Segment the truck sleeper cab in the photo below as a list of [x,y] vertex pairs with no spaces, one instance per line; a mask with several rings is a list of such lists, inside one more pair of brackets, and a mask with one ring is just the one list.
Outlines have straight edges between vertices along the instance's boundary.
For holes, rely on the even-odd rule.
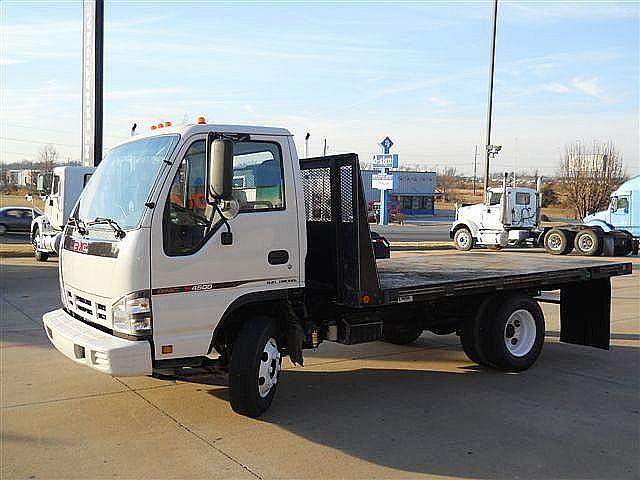
[[510,371],[521,371],[532,365],[540,353],[544,337],[544,319],[537,302],[542,291],[561,289],[562,341],[609,348],[609,277],[630,273],[631,265],[596,262],[557,265],[541,262],[501,267],[487,259],[476,263],[440,257],[375,260],[371,241],[357,155],[351,154],[298,160],[291,135],[283,129],[202,124],[165,130],[154,135],[137,137],[111,150],[82,195],[64,232],[60,263],[61,309],[43,315],[45,329],[53,344],[70,359],[111,375],[149,375],[186,366],[209,368],[216,353],[215,365],[228,373],[232,408],[243,415],[258,416],[268,408],[277,390],[282,357],[288,355],[294,363],[303,364],[303,350],[329,340],[347,344],[381,340],[402,344],[413,342],[426,328],[437,333],[459,333],[465,353],[475,362]]

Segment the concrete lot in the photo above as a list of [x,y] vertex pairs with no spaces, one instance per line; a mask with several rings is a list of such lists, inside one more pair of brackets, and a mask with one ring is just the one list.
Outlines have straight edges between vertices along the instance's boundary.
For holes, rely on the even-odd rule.
[[[42,313],[59,305],[55,260],[42,265],[26,259],[1,259],[1,342],[0,357],[2,441],[0,478],[414,478],[423,476],[488,479],[497,478],[640,478],[640,275],[613,280],[612,350],[604,351],[558,343],[558,306],[544,305],[547,322],[547,344],[536,366],[523,374],[506,374],[478,368],[466,359],[455,336],[423,335],[414,346],[402,347],[378,343],[350,347],[326,344],[308,355],[305,368],[286,368],[272,409],[258,421],[239,416],[231,411],[224,379],[211,376],[178,381],[143,378],[115,379],[74,364],[50,347],[39,321]],[[497,252],[506,259],[525,252]],[[633,268],[640,273],[640,263],[636,257]]]

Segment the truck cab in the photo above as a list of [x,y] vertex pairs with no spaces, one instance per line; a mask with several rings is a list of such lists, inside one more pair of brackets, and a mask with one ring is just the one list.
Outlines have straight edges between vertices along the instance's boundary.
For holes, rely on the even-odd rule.
[[463,206],[456,210],[456,219],[450,230],[450,237],[456,242],[456,246],[462,250],[469,250],[475,245],[484,245],[498,247],[521,243],[531,238],[531,232],[539,226],[540,195],[538,190],[522,187],[509,187],[505,185],[500,188],[490,188],[486,191],[484,203],[479,204]]
[[637,238],[640,237],[640,176],[636,176],[620,185],[620,187],[611,194],[611,200],[609,209],[589,215],[584,218],[584,223],[590,226],[599,227],[606,232],[614,230],[623,230],[628,232]]

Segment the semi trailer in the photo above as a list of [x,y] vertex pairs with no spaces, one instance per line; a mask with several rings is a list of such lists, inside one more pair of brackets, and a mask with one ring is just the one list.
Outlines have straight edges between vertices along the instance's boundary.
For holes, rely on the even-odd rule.
[[510,246],[543,246],[546,252],[555,255],[566,255],[575,250],[579,255],[590,256],[622,256],[638,252],[638,213],[631,210],[634,184],[638,195],[638,178],[629,181],[612,194],[611,210],[586,217],[582,223],[551,226],[543,226],[541,222],[542,193],[540,187],[542,178],[538,178],[536,189],[507,185],[507,174],[505,173],[502,187],[488,188],[483,204],[465,205],[456,209],[456,218],[450,229],[450,237],[458,250],[468,251],[477,246],[484,246],[495,250]]
[[540,303],[544,291],[560,290],[561,341],[605,349],[609,347],[611,276],[631,274],[631,265],[580,258],[521,260],[501,263],[496,255],[479,252],[472,256],[406,254],[376,261],[373,251],[357,154],[298,159],[292,135],[286,129],[205,124],[165,128],[135,137],[111,149],[81,195],[64,230],[59,261],[61,307],[43,315],[44,330],[55,347],[73,361],[114,376],[163,375],[196,368],[215,368],[228,374],[231,406],[238,413],[256,418],[269,408],[281,379],[282,357],[303,366],[305,349],[314,349],[324,341],[350,345],[379,340],[405,345],[416,340],[425,329],[438,334],[457,333],[468,357],[478,364],[514,373],[532,367],[542,349],[546,329]]

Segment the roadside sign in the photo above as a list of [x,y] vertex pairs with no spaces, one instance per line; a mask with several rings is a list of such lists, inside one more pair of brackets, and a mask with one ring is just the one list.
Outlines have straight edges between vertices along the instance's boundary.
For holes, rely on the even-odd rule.
[[391,139],[388,136],[384,138],[380,144],[383,148],[385,154],[388,154],[390,150],[390,149],[394,144]]
[[376,169],[393,168],[398,168],[398,154],[377,154],[373,156],[372,167]]
[[376,173],[372,175],[372,188],[380,190],[389,190],[393,189],[393,176],[385,173]]

